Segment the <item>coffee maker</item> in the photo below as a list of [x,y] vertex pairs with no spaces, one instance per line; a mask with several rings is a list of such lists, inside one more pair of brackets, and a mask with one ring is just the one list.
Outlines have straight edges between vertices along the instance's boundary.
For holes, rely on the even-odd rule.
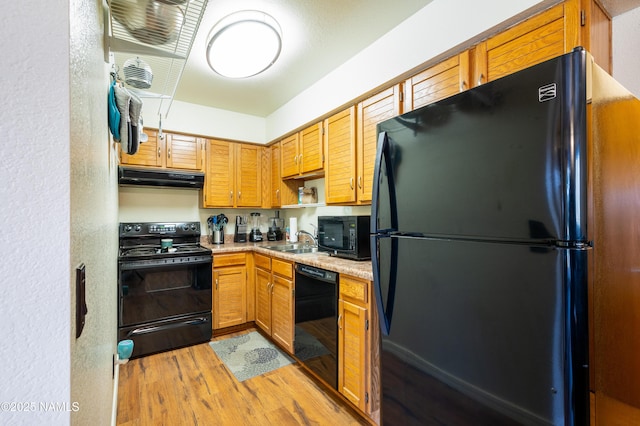
[[284,219],[279,218],[279,212],[276,212],[276,216],[268,219],[269,226],[267,234],[267,241],[282,241],[284,236],[282,230],[284,226]]
[[263,236],[260,230],[260,217],[261,217],[260,213],[255,212],[251,214],[251,230],[249,236],[249,242],[259,242],[263,241]]
[[234,238],[234,242],[241,243],[247,242],[247,216],[236,216],[235,229]]

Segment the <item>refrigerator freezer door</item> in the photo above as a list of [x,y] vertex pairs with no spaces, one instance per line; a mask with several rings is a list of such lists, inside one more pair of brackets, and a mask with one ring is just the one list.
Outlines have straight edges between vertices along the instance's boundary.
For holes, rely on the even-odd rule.
[[[588,411],[587,379],[586,270],[586,251],[527,245],[393,237],[379,238],[374,247],[381,261],[374,264],[374,278],[382,328],[382,418],[384,424],[558,424],[586,424]],[[389,277],[398,279],[391,286]]]
[[[557,241],[586,241],[586,128],[584,52],[574,52],[378,124],[378,132],[388,144],[379,143],[372,219],[378,230],[390,229],[406,235],[456,236],[461,238],[550,242]],[[389,192],[388,177],[394,178],[393,193]],[[397,224],[393,224],[392,214],[397,210]],[[386,162],[390,164],[387,175]]]

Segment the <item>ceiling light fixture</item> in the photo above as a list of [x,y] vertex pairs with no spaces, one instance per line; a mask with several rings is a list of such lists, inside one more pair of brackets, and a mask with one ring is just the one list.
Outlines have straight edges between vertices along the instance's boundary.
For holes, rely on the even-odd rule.
[[206,53],[209,66],[217,73],[223,76],[231,78],[244,78],[254,76],[268,69],[277,59],[280,53],[282,43],[280,26],[274,18],[263,12],[251,10],[232,13],[215,24],[209,34]]

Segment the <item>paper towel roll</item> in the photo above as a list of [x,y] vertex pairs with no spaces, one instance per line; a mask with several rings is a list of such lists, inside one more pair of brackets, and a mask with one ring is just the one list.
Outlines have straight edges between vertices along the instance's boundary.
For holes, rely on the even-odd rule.
[[289,230],[290,234],[290,242],[297,242],[298,238],[296,234],[298,232],[297,225],[297,218],[293,217],[290,220]]

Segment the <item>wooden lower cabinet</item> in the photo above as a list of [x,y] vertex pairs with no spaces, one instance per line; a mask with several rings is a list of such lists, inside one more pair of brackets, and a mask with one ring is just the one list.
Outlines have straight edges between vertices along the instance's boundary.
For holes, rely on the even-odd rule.
[[293,341],[294,337],[294,292],[293,263],[279,259],[272,258],[263,254],[254,253],[255,275],[255,292],[256,296],[255,307],[256,312],[255,321],[258,326],[276,342],[290,354],[294,353]]
[[378,373],[375,362],[377,358],[376,344],[377,340],[373,330],[377,330],[377,324],[372,321],[376,318],[372,309],[371,286],[371,281],[345,275],[340,275],[339,284],[338,317],[338,351],[339,355],[338,370],[338,391],[363,412],[375,420],[379,418],[379,398],[376,394],[378,387],[375,383]]
[[214,254],[213,259],[213,330],[244,324],[247,320],[247,287],[248,281],[246,261],[247,253]]

